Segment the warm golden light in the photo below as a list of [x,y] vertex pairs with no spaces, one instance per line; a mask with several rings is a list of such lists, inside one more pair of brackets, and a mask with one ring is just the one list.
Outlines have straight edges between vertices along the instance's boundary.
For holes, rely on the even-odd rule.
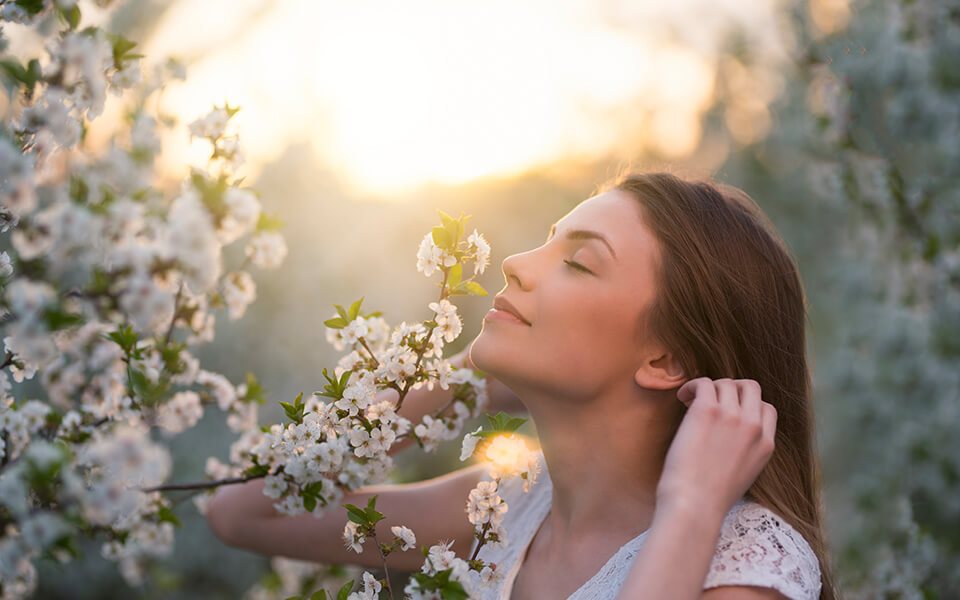
[[492,438],[486,445],[483,455],[484,459],[488,462],[493,472],[502,477],[508,477],[521,471],[529,464],[531,451],[522,437],[512,434],[504,434]]
[[[618,153],[629,159],[650,150],[673,159],[693,152],[701,140],[700,118],[713,99],[715,58],[704,42],[711,27],[704,19],[688,24],[697,0],[684,0],[637,15],[633,3],[535,0],[522,3],[494,0],[480,4],[417,0],[397,4],[359,0],[348,3],[277,1],[266,5],[250,0],[211,0],[202,3],[181,1],[165,12],[144,49],[149,56],[176,55],[193,58],[185,84],[172,86],[164,96],[164,108],[189,122],[226,99],[243,108],[234,119],[248,156],[247,176],[255,176],[264,163],[277,157],[291,142],[308,141],[322,161],[358,191],[394,195],[427,182],[458,183],[488,175],[507,175],[566,158],[593,158]],[[166,169],[185,171],[184,157],[201,160],[203,151],[182,137],[168,139]],[[673,20],[698,39],[698,49],[662,34]],[[731,15],[711,12],[715,31]],[[757,27],[764,20],[750,15]]]

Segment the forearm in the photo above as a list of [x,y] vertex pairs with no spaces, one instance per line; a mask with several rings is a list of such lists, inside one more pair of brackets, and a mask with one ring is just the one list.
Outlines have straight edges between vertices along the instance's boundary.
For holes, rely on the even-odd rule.
[[239,484],[233,484],[221,486],[216,490],[207,507],[206,516],[211,528],[217,536],[223,539],[229,538],[233,527],[238,523],[243,523],[255,519],[273,517],[282,515],[272,505],[278,501],[263,494],[264,480],[260,478]]
[[699,600],[703,592],[702,588],[719,538],[723,517],[712,512],[701,510],[691,503],[672,506],[657,511],[650,532],[646,537],[615,600],[636,600],[654,598],[661,600]]

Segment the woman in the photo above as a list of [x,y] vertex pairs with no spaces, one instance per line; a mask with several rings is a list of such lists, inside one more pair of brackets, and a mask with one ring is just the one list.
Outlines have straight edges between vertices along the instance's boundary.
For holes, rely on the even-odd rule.
[[[835,598],[821,523],[809,374],[806,361],[804,297],[798,273],[783,244],[755,204],[740,190],[658,173],[622,175],[557,221],[544,245],[503,261],[506,286],[485,318],[482,331],[461,360],[490,374],[493,398],[506,405],[514,393],[530,412],[540,436],[542,476],[527,493],[505,486],[507,548],[481,550],[480,558],[497,564],[500,583],[485,597],[501,599],[671,598],[721,600]],[[375,553],[351,554],[340,544],[344,515],[283,517],[274,512],[258,481],[218,491],[207,513],[215,533],[228,543],[262,552],[322,562],[380,566]],[[343,501],[358,504],[377,493],[384,540],[393,524],[411,526],[422,545],[451,539],[458,556],[469,556],[475,541],[463,510],[464,498],[486,474],[480,464],[424,482],[371,486],[347,495]],[[423,556],[413,551],[390,556],[393,567],[417,571]],[[438,390],[418,395],[416,409],[423,414],[444,400]]]

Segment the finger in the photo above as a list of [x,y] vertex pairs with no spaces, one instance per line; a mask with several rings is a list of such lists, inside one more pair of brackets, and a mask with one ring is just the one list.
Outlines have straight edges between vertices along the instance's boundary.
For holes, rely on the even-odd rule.
[[722,411],[732,416],[739,418],[741,412],[738,389],[733,380],[728,378],[722,378],[714,381],[714,386],[716,390],[716,395]]
[[677,395],[678,399],[688,407],[690,406],[695,398],[708,399],[715,402],[716,398],[713,382],[709,377],[700,377],[687,382],[678,390]]
[[762,423],[763,416],[762,405],[762,396],[759,383],[751,379],[740,379],[735,381],[739,394],[741,410],[744,419],[756,423]]
[[763,437],[767,439],[772,443],[775,442],[776,436],[775,438],[777,419],[777,411],[770,403],[762,402]]

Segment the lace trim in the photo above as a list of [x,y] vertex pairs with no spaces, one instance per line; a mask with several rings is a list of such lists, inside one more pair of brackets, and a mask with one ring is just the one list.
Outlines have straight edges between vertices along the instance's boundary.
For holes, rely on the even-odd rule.
[[725,585],[750,585],[774,588],[792,600],[818,600],[821,589],[821,575],[818,559],[806,540],[788,523],[764,506],[754,502],[746,502],[735,507],[725,518],[717,548],[704,584],[704,589]]

